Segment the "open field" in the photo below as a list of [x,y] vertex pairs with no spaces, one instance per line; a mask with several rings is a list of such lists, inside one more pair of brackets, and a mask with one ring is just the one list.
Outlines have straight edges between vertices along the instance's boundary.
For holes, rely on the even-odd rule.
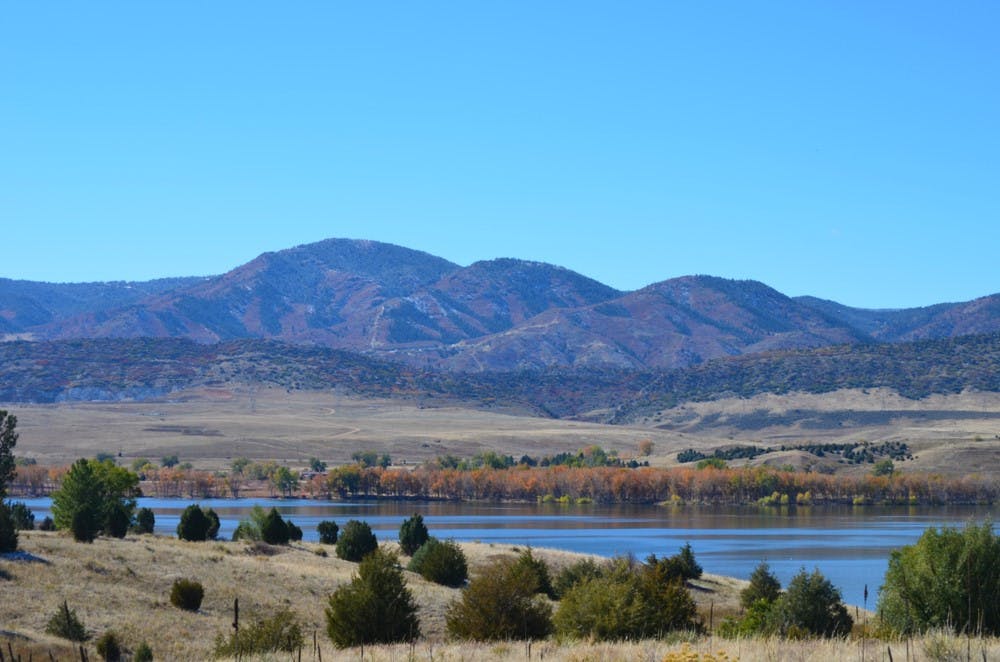
[[16,453],[44,464],[62,464],[101,452],[120,453],[124,464],[139,456],[156,460],[171,453],[205,470],[227,468],[234,457],[277,461],[303,467],[311,456],[336,464],[349,462],[351,454],[361,449],[389,453],[395,463],[417,463],[449,453],[465,458],[487,449],[517,456],[569,452],[596,443],[630,457],[636,454],[639,441],[649,438],[662,449],[677,448],[680,435],[665,431],[519,416],[472,408],[426,406],[407,401],[361,399],[322,392],[264,389],[251,396],[243,391],[219,389],[187,392],[165,400],[121,403],[79,403],[52,405],[1,405],[17,416],[20,439]]
[[[22,560],[0,557],[0,569],[8,579],[0,579],[0,645],[35,659],[79,659],[66,641],[44,634],[45,622],[65,599],[89,630],[98,635],[112,628],[126,647],[133,650],[142,641],[148,642],[158,660],[209,660],[215,636],[230,633],[233,599],[240,598],[241,621],[247,623],[255,614],[269,614],[284,606],[293,610],[303,625],[306,641],[302,660],[361,660],[360,650],[337,651],[326,637],[324,610],[329,592],[352,576],[357,565],[317,554],[319,544],[298,544],[283,548],[254,547],[244,543],[224,542],[189,543],[163,537],[130,536],[123,540],[100,538],[92,544],[75,543],[63,533],[21,532]],[[895,660],[964,659],[968,645],[973,659],[1000,660],[1000,640],[963,639],[940,635],[890,643],[867,639],[865,659],[860,638],[841,641],[725,640],[717,637],[680,634],[669,640],[609,644],[545,641],[531,644],[530,659],[567,660],[734,660],[805,661],[886,659],[889,647]],[[528,660],[529,648],[523,641],[492,644],[455,643],[446,641],[442,614],[460,590],[436,586],[407,571],[406,579],[419,606],[423,638],[414,645],[365,647],[364,660]],[[691,587],[705,624],[712,610],[715,625],[738,608],[738,592],[746,583],[730,578],[706,576]],[[205,599],[198,613],[184,612],[168,604],[169,589],[175,578],[193,578],[205,584]],[[473,573],[500,556],[516,553],[509,545],[463,544]],[[579,556],[550,550],[534,550],[556,568]],[[312,644],[314,631],[321,651],[314,654]],[[264,658],[278,660],[298,658],[278,655]]]
[[[41,464],[63,464],[102,452],[120,454],[123,465],[140,456],[154,460],[173,454],[201,469],[225,469],[235,457],[278,461],[299,469],[313,456],[333,464],[348,462],[353,452],[366,449],[390,454],[395,464],[415,464],[446,454],[468,457],[486,449],[505,454],[543,456],[597,444],[628,458],[636,455],[640,440],[654,441],[651,465],[676,465],[676,452],[688,448],[706,450],[733,443],[781,444],[904,441],[916,457],[898,468],[964,476],[972,466],[982,473],[1000,471],[1000,393],[975,393],[910,400],[886,391],[841,391],[829,394],[763,395],[748,399],[733,398],[687,405],[664,411],[636,426],[614,426],[577,421],[537,418],[478,407],[443,406],[409,401],[365,399],[319,391],[254,390],[233,388],[182,392],[168,399],[117,403],[72,403],[52,405],[0,405],[19,417],[18,456],[36,458]],[[794,456],[771,456],[757,461],[798,465]],[[871,469],[865,465],[830,466],[832,470],[859,473]]]

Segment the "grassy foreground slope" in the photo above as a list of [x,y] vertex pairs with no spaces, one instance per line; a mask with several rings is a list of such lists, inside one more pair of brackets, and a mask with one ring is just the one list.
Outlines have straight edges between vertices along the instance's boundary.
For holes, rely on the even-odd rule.
[[[270,614],[281,607],[290,607],[300,618],[306,640],[302,660],[360,659],[359,650],[337,651],[325,636],[324,614],[328,593],[353,575],[356,564],[318,555],[319,544],[299,544],[279,549],[229,542],[187,543],[163,537],[130,536],[123,540],[101,538],[87,546],[60,534],[35,531],[21,533],[22,559],[0,558],[0,569],[7,578],[0,580],[0,644],[6,652],[8,645],[24,658],[78,659],[72,645],[44,634],[46,621],[64,599],[96,636],[112,628],[126,647],[132,649],[147,640],[158,660],[210,660],[214,637],[231,632],[233,598],[240,598],[241,622],[248,623],[254,614]],[[672,640],[608,644],[536,642],[530,647],[532,658],[555,660],[848,660],[861,659],[861,640],[793,642],[769,639],[732,641],[710,636],[681,635]],[[459,591],[434,585],[411,573],[405,575],[419,607],[424,638],[412,646],[365,647],[365,660],[525,660],[529,649],[523,641],[494,644],[449,643],[445,639],[443,616],[447,605]],[[735,613],[743,581],[707,575],[691,586],[703,620],[717,625],[725,615]],[[966,640],[934,635],[908,643],[866,641],[868,659],[881,658],[891,646],[894,659],[928,659],[945,659],[928,655],[924,651],[965,652]],[[205,585],[205,599],[198,613],[185,612],[169,605],[170,584],[182,577],[197,579]],[[514,554],[516,547],[463,543],[473,573],[501,556]],[[975,659],[999,659],[1000,640],[968,641]],[[549,550],[534,550],[556,569],[580,556]],[[312,651],[312,632],[316,632],[319,652]]]

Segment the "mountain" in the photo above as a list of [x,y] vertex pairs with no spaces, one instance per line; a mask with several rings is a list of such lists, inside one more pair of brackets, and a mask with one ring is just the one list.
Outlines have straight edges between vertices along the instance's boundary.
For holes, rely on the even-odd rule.
[[706,276],[694,276],[668,280],[600,303],[574,307],[554,307],[505,331],[457,344],[440,356],[440,363],[454,370],[538,369],[553,366],[638,368],[675,368],[696,364],[708,359],[778,349],[806,348],[863,341],[868,337],[843,322],[801,304],[771,288],[755,281],[735,281]]
[[55,321],[97,309],[112,309],[131,305],[146,298],[200,282],[201,278],[170,278],[143,282],[49,283],[0,278],[0,334],[21,334]]
[[464,267],[423,252],[374,241],[331,239],[262,255],[222,275],[135,283],[53,284],[0,280],[0,332],[8,339],[55,340],[77,338],[184,338],[204,343],[257,338],[354,351],[419,367],[460,371],[535,370],[553,367],[637,370],[691,366],[722,357],[863,342],[894,342],[1000,331],[1000,296],[907,310],[864,310],[810,297],[790,298],[759,282],[690,275],[657,283],[633,292],[622,292],[560,266],[507,258],[478,262]]
[[73,337],[184,337],[203,342],[255,337],[360,349],[377,343],[385,302],[405,296],[458,268],[455,264],[429,254],[379,242],[344,240],[328,240],[277,252],[267,253],[225,274],[117,309],[94,311],[38,328],[38,336],[51,339]]

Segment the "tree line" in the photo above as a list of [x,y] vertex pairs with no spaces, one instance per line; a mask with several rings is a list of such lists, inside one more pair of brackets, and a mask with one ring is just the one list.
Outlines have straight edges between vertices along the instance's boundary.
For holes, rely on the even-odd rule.
[[[995,503],[1000,495],[1000,480],[988,473],[949,477],[936,474],[887,471],[879,475],[847,475],[783,470],[768,467],[732,468],[719,464],[673,468],[551,465],[545,467],[520,464],[507,468],[483,466],[473,469],[452,468],[429,464],[413,468],[349,465],[302,474],[271,462],[272,472],[259,478],[235,472],[220,473],[181,467],[150,467],[142,473],[141,490],[147,496],[201,498],[244,496],[249,488],[264,489],[272,496],[300,496],[323,499],[381,498],[392,499],[406,498],[475,501],[552,501],[612,504],[655,504],[664,502],[733,505],[750,504],[766,500],[788,503],[835,504],[864,504],[877,503],[911,505]],[[48,495],[62,483],[68,468],[45,468],[19,465],[10,483],[12,494]]]

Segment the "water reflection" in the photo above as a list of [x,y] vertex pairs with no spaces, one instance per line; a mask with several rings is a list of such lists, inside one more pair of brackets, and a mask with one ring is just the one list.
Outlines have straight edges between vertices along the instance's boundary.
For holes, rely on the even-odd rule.
[[[672,554],[689,541],[706,572],[747,578],[760,560],[767,560],[784,585],[801,568],[818,568],[841,589],[848,604],[862,605],[865,584],[870,591],[869,607],[884,576],[890,550],[914,542],[928,526],[960,526],[971,519],[982,519],[993,511],[986,507],[813,507],[793,509],[738,507],[565,506],[557,504],[476,504],[433,502],[327,502],[306,500],[250,499],[207,499],[196,502],[216,510],[221,520],[220,537],[228,538],[254,505],[274,507],[302,528],[306,541],[317,541],[316,525],[330,518],[342,525],[349,519],[367,520],[380,540],[396,539],[401,522],[415,512],[423,515],[432,534],[440,538],[549,547],[608,556],[631,554],[641,559],[653,553],[660,556]],[[143,498],[138,505],[155,510],[157,533],[174,536],[181,512],[192,500]],[[50,499],[26,499],[38,520],[49,514]]]

